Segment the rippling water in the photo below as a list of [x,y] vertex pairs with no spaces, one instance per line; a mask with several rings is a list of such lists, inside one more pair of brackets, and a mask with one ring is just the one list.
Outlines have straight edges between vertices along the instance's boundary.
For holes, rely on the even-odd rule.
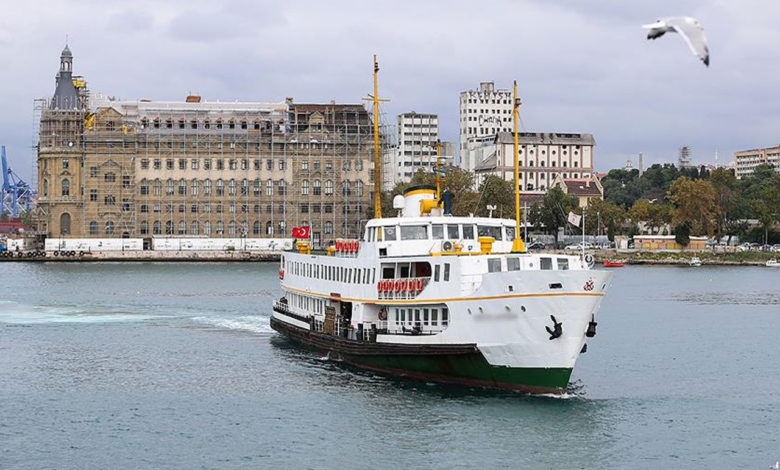
[[702,268],[628,267],[618,271],[599,318],[599,332],[576,367],[568,399],[552,399],[408,382],[346,369],[316,354],[294,348],[269,328],[270,301],[278,294],[275,264],[33,264],[3,263],[0,303],[0,469],[146,468],[768,468],[780,459],[780,367],[776,358],[780,341],[780,272],[759,268]]

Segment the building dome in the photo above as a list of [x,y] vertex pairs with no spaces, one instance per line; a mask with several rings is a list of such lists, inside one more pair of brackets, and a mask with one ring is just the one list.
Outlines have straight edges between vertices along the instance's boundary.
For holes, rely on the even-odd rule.
[[67,44],[66,45],[61,53],[61,57],[63,58],[67,57],[72,58],[73,56]]

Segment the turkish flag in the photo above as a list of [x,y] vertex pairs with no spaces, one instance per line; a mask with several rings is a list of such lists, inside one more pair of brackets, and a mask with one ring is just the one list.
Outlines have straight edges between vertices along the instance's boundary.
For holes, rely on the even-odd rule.
[[307,239],[309,238],[310,228],[309,226],[301,226],[299,227],[294,227],[292,230],[292,236],[297,239]]

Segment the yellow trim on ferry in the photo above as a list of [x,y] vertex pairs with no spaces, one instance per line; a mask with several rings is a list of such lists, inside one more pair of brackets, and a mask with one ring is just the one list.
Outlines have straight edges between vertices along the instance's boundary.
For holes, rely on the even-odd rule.
[[[576,296],[604,296],[604,293],[581,292],[572,292],[568,293],[551,293],[517,294],[473,297],[448,298],[430,299],[367,299],[340,297],[341,301],[358,302],[369,304],[375,304],[379,303],[386,304],[417,304],[436,303],[466,301],[503,299],[516,298],[545,297]],[[323,294],[315,292],[310,292],[305,290],[282,286],[283,289],[295,292],[328,299],[334,296],[328,294]]]
[[422,194],[435,194],[435,190],[431,189],[417,189],[403,194],[404,197],[417,195]]

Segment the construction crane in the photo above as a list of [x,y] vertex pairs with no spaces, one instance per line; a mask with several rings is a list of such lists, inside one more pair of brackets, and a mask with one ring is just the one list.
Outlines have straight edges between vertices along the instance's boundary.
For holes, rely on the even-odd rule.
[[8,164],[5,146],[2,146],[0,156],[3,174],[2,185],[0,192],[0,217],[9,216],[15,218],[19,217],[19,210],[29,213],[31,209],[34,193],[33,189],[15,173],[11,169]]

